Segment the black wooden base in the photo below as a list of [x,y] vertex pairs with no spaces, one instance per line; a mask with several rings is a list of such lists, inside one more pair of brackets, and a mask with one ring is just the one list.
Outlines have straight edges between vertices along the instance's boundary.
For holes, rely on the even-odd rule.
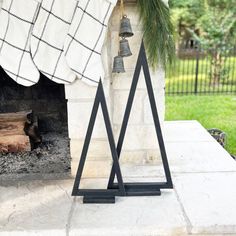
[[[125,190],[126,194],[126,196],[160,196],[161,194],[160,188],[156,185],[153,183],[154,184],[146,183],[124,183]],[[118,187],[118,185],[117,184],[113,184],[112,189],[117,189]]]
[[92,196],[84,196],[83,199],[83,203],[86,204],[114,204],[115,202],[115,196],[98,196],[94,195]]

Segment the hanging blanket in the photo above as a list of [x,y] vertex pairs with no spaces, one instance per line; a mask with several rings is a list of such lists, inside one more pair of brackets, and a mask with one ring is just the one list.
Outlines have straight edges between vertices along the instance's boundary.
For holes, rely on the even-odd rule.
[[101,78],[103,79],[104,75],[104,71],[101,58],[101,52],[104,41],[105,36],[107,29],[107,24],[113,9],[117,1],[118,0],[79,0],[78,2],[77,9],[68,34],[65,43],[64,49],[67,61],[72,70],[77,74],[80,79],[90,85],[96,86]]
[[64,56],[63,48],[66,36],[69,30],[70,25],[74,15],[77,3],[76,0],[42,0],[42,2],[37,19],[33,28],[33,30],[30,44],[33,61],[34,61],[40,72],[41,72],[50,79],[58,83],[68,84],[72,82],[76,79],[76,75],[68,66]]
[[0,16],[1,27],[0,28],[0,64],[10,77],[18,83],[26,86],[30,86],[38,82],[39,78],[39,70],[43,73],[50,79],[58,83],[68,84],[73,82],[76,75],[80,79],[88,84],[96,86],[100,79],[104,77],[104,71],[102,63],[101,54],[102,47],[107,29],[107,24],[117,0],[76,0],[77,2],[73,0],[4,0]]
[[37,16],[39,7],[39,3],[35,1],[31,0],[4,0],[0,14],[0,25],[1,23],[0,31],[0,64],[9,76],[18,83],[25,86],[29,86],[33,85],[38,82],[40,75],[35,65],[32,60],[30,53],[29,44],[29,40],[31,33],[33,25]]

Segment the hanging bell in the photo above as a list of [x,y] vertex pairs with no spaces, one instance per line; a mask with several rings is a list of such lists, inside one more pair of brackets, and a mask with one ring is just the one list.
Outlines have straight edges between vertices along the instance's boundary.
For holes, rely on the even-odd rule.
[[135,34],[133,34],[131,25],[130,20],[126,15],[124,15],[121,20],[120,25],[120,29],[119,36],[122,37],[131,37]]
[[129,43],[127,39],[123,38],[124,39],[120,40],[120,56],[125,57],[131,56],[132,54],[131,50],[130,49]]
[[115,57],[114,60],[113,67],[113,71],[111,72],[116,73],[123,73],[125,72],[124,67],[123,57],[119,55]]

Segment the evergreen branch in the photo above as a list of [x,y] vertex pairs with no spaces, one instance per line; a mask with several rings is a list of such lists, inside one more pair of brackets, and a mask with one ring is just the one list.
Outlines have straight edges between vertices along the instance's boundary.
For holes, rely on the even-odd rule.
[[167,64],[171,64],[174,60],[175,56],[175,44],[173,35],[174,33],[174,29],[173,25],[171,21],[170,13],[169,9],[162,0],[138,0],[138,7],[144,31],[144,35],[143,36],[149,62],[152,68],[156,70],[158,63],[162,65],[166,69]]

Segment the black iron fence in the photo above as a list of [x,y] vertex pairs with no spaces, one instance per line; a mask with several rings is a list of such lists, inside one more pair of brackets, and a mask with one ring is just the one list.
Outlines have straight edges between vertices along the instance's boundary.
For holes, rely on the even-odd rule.
[[236,46],[224,46],[213,48],[208,49],[193,41],[188,41],[180,46],[177,52],[177,59],[172,67],[167,68],[166,79],[166,95],[179,94],[209,94],[236,93]]

